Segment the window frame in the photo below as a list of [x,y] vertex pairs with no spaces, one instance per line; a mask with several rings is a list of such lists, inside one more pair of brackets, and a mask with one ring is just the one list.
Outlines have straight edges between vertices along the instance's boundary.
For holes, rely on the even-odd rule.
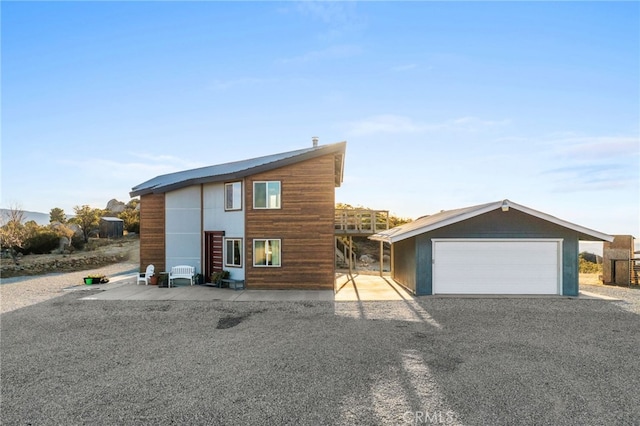
[[[279,180],[273,180],[269,181],[253,181],[253,208],[257,210],[276,210],[282,208],[282,182]],[[258,207],[256,204],[256,184],[265,184],[265,207]],[[269,204],[269,184],[273,184],[278,183],[278,205],[275,207],[271,207]]]
[[[230,237],[228,238],[224,238],[224,254],[223,252],[224,259],[224,263],[225,267],[236,268],[243,268],[243,238],[235,237]],[[228,264],[228,242],[237,242],[239,245],[239,251],[240,259],[239,264]]]
[[[252,254],[253,260],[253,266],[257,268],[278,268],[282,267],[282,240],[278,238],[258,238],[253,240],[253,250]],[[265,260],[266,264],[262,265],[256,263],[256,242],[265,242],[265,248],[268,248],[271,241],[277,241],[278,243],[279,254],[278,256],[279,264],[273,264],[273,258],[271,264],[268,263],[269,256],[265,256]]]
[[[236,181],[232,182],[228,182],[224,184],[224,211],[241,211],[243,203],[242,189],[243,183],[242,181]],[[235,208],[234,207],[228,208],[228,195],[227,188],[237,184],[240,186],[238,201],[239,207]],[[235,199],[232,199],[232,204],[234,203]],[[234,194],[233,188],[231,193]]]

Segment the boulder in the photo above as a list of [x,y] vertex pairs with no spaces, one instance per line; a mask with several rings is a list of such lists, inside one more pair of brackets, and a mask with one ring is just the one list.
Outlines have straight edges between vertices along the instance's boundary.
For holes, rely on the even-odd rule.
[[359,260],[364,263],[370,263],[375,262],[375,258],[374,260],[371,256],[364,254],[366,255],[362,255]]
[[114,213],[119,213],[123,212],[126,208],[126,204],[122,202],[115,199],[111,199],[107,204],[106,209],[107,210]]

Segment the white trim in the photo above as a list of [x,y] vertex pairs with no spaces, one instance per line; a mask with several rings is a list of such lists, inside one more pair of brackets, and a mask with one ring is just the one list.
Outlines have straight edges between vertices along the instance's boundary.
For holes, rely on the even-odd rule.
[[[257,268],[280,268],[282,265],[282,243],[281,239],[275,238],[255,238],[252,242],[253,251],[252,252],[253,262],[253,266]],[[269,241],[278,241],[279,251],[279,263],[276,265],[272,264],[262,265],[256,265],[256,241],[263,241],[267,242],[267,246]]]
[[[224,262],[224,266],[232,268],[243,268],[244,258],[243,238],[239,237],[223,237],[224,244],[223,251]],[[227,241],[240,241],[240,263],[239,265],[227,263],[228,255]]]
[[[381,232],[370,237],[371,240],[393,243],[400,241],[460,222],[496,210],[502,210],[503,205],[560,226],[592,237],[602,241],[613,241],[613,236],[571,223],[542,212],[520,205],[509,200],[505,199],[500,201],[477,206],[464,209],[460,209],[460,213],[455,215],[456,211],[449,211],[429,216],[389,230]],[[442,219],[438,220],[438,215],[443,215]],[[420,226],[420,222],[426,222],[424,226]]]
[[[241,211],[243,208],[243,183],[240,179],[239,181],[226,182],[224,185],[224,208],[225,212]],[[227,187],[235,185],[236,184],[240,184],[240,191],[238,195],[240,207],[236,208],[227,208]],[[232,194],[234,194],[233,202],[235,201],[235,194],[232,189]]]
[[437,285],[435,277],[435,273],[437,265],[436,261],[437,255],[436,245],[440,242],[467,242],[471,243],[476,242],[534,242],[551,242],[556,243],[557,262],[556,269],[556,295],[563,295],[563,244],[564,240],[561,238],[435,238],[431,240],[432,244],[432,255],[431,259],[432,265],[431,279],[432,285],[432,294],[445,294],[437,291]]
[[[253,181],[253,193],[252,195],[253,209],[258,210],[277,210],[282,208],[282,182],[279,180],[272,180],[268,181]],[[266,194],[266,207],[256,207],[256,183],[264,183],[266,191],[265,196]],[[278,203],[277,207],[269,207],[269,191],[268,191],[270,183],[278,183],[279,188],[278,197]]]

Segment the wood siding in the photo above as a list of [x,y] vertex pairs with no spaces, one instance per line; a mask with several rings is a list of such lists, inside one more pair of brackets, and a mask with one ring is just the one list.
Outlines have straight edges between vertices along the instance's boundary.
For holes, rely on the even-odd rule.
[[[246,236],[245,245],[246,283],[248,289],[333,289],[335,278],[335,249],[334,226],[335,192],[335,161],[333,155],[328,155],[252,176],[245,180]],[[281,181],[281,209],[253,209],[253,185],[254,181]],[[281,239],[281,267],[253,267],[253,243],[254,239]]]
[[144,271],[149,264],[153,264],[156,271],[166,271],[165,261],[166,257],[165,242],[165,194],[149,194],[147,195],[142,195],[140,201],[140,270]]

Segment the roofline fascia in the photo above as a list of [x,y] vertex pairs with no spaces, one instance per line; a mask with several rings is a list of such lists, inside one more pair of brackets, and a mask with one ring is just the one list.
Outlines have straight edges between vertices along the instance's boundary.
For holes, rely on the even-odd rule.
[[388,238],[388,242],[393,243],[407,239],[421,234],[427,232],[457,223],[491,211],[501,207],[502,201],[489,204],[480,209],[458,215],[425,227],[416,229],[400,235],[395,238],[392,234]]
[[346,147],[346,141],[342,141],[334,144],[322,146],[318,149],[280,160],[235,172],[222,175],[218,175],[189,179],[172,184],[152,187],[130,192],[131,197],[153,194],[164,193],[190,186],[208,183],[214,183],[244,178],[251,175],[268,171],[327,155],[334,154],[341,154],[343,159],[342,162],[344,165],[344,155]]
[[497,202],[488,204],[482,208],[467,213],[452,217],[446,220],[439,222],[404,233],[394,238],[394,235],[385,236],[384,233],[374,234],[368,238],[372,240],[386,242],[392,244],[428,232],[466,220],[484,214],[502,207],[503,203],[508,203],[509,208],[513,208],[522,212],[566,228],[571,229],[582,234],[589,235],[600,240],[612,242],[614,237],[608,234],[606,234],[566,221],[545,213],[520,205],[509,200],[504,200]]
[[510,201],[508,201],[510,207],[516,208],[515,209],[548,221],[560,226],[570,229],[583,234],[589,235],[604,241],[612,242],[614,238],[612,235],[607,234],[572,223],[548,214],[544,213]]

